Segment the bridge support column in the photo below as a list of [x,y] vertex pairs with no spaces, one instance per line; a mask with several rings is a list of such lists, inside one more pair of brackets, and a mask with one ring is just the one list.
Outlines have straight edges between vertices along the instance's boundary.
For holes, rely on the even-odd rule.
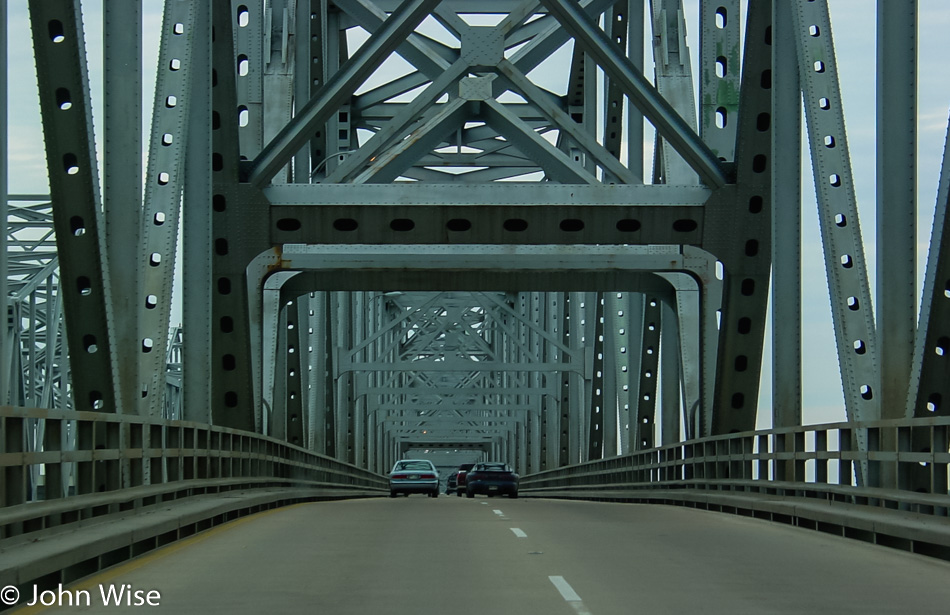
[[802,425],[802,360],[801,201],[801,87],[795,50],[796,36],[792,14],[793,6],[788,2],[774,2],[773,7],[773,98],[772,117],[782,120],[773,122],[772,171],[773,175],[772,274],[772,428],[793,427]]
[[680,441],[680,426],[681,408],[680,393],[682,380],[681,359],[681,345],[683,336],[679,328],[680,324],[674,307],[663,302],[661,311],[660,354],[660,371],[662,378],[660,385],[661,404],[660,409],[660,445],[672,444]]

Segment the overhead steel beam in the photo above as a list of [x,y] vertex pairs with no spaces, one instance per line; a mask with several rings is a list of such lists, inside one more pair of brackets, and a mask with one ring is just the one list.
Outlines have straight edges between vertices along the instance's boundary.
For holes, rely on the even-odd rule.
[[509,184],[481,184],[473,186],[462,186],[450,184],[426,184],[402,183],[383,185],[322,184],[318,187],[295,184],[277,184],[266,187],[263,191],[270,203],[277,208],[306,205],[315,207],[335,205],[350,207],[371,203],[382,205],[410,204],[419,206],[443,204],[455,208],[473,205],[485,207],[492,205],[511,207],[519,205],[541,207],[560,205],[584,206],[593,209],[604,206],[702,206],[709,198],[712,192],[704,186],[675,186],[634,184],[620,185],[563,186],[558,184],[534,182]]
[[387,411],[403,411],[423,412],[427,414],[408,417],[396,415],[388,417],[395,420],[424,420],[428,416],[452,416],[441,412],[444,411],[458,414],[458,420],[495,420],[494,415],[478,415],[467,417],[462,413],[482,412],[515,411],[534,411],[538,408],[534,405],[510,403],[439,404],[420,404],[406,403],[396,404],[382,403],[371,407],[376,410]]
[[519,387],[493,388],[463,387],[458,388],[444,387],[391,387],[358,386],[357,395],[406,395],[422,397],[440,396],[469,398],[502,395],[518,395],[531,396],[552,394],[553,389],[549,388]]
[[550,372],[573,371],[582,372],[583,366],[578,362],[540,363],[527,363],[492,361],[467,361],[463,360],[441,361],[415,361],[377,362],[369,363],[348,361],[344,359],[341,363],[339,373],[369,371],[386,371],[395,372],[399,371],[416,372],[464,372],[487,371],[520,372]]

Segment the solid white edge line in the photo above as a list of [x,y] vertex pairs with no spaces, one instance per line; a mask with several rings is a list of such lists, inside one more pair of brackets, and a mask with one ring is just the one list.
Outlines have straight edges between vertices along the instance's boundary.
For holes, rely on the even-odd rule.
[[526,538],[527,536],[525,532],[519,528],[510,528],[513,533],[514,533],[516,537],[521,538]]
[[572,602],[580,602],[581,598],[570,585],[562,576],[549,576],[548,578],[561,594],[565,601]]

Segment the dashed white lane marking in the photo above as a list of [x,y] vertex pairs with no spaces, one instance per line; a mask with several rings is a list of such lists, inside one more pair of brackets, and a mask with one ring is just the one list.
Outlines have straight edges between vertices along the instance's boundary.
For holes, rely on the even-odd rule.
[[590,611],[585,606],[580,597],[565,579],[561,576],[549,576],[549,579],[560,593],[566,602],[570,604],[578,615],[592,615]]
[[493,511],[495,514],[500,516],[504,514],[501,510],[494,509]]
[[525,538],[527,537],[526,533],[522,530],[518,528],[510,528],[516,537],[521,538]]
[[565,579],[561,576],[549,576],[549,579],[559,591],[565,600],[570,602],[577,601],[581,601],[580,597]]

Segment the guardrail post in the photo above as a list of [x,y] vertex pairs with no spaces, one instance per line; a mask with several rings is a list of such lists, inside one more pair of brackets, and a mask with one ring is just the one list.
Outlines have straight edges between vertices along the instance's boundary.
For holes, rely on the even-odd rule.
[[[3,487],[0,491],[0,506],[9,506],[25,502],[26,484],[25,478],[26,466],[6,466],[3,473],[4,480]],[[23,419],[19,417],[7,417],[1,422],[3,437],[0,441],[0,453],[24,453],[24,432]]]
[[[62,475],[63,477],[61,455],[56,463],[45,463],[45,480],[44,499],[55,499],[64,497]],[[43,450],[48,453],[62,451],[62,420],[55,418],[47,418],[43,420],[45,424],[43,444]]]
[[815,479],[817,483],[827,484],[828,480],[828,462],[827,458],[828,444],[827,430],[816,430],[815,435],[816,462]]
[[807,482],[806,469],[806,462],[803,455],[806,451],[806,441],[804,432],[798,431],[793,434],[792,462],[794,467],[792,480],[798,483],[802,483]]

